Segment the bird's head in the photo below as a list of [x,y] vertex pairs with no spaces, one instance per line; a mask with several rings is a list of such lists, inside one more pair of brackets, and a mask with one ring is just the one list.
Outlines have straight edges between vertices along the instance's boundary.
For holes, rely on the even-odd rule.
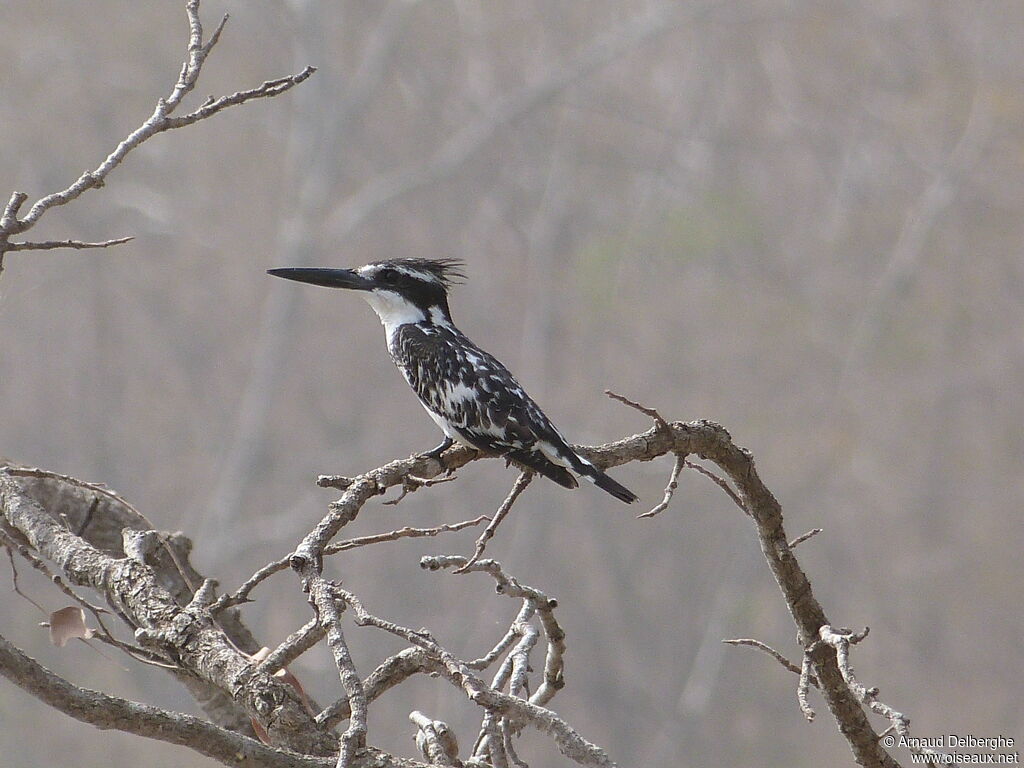
[[437,324],[451,324],[451,319],[447,296],[449,287],[463,277],[460,262],[448,259],[431,260],[423,259],[396,259],[376,262],[354,269],[308,268],[284,268],[267,270],[271,275],[321,286],[347,289],[359,291],[379,317],[386,328],[391,329],[407,323],[428,321]]

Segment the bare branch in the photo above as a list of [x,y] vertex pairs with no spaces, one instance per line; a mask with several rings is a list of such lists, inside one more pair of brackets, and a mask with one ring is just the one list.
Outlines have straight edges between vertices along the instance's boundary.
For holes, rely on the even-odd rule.
[[685,464],[686,467],[694,470],[710,479],[720,487],[741,510],[750,515],[749,511],[740,497],[724,479],[702,466],[686,459]]
[[454,733],[445,722],[431,719],[418,710],[414,710],[409,716],[410,721],[417,726],[416,743],[423,757],[433,764],[449,766],[458,765],[458,742]]
[[414,631],[368,613],[355,595],[335,585],[334,591],[354,612],[358,625],[373,626],[400,637],[438,659],[442,664],[441,674],[454,685],[464,691],[470,700],[476,704],[510,718],[527,723],[552,736],[562,753],[583,765],[596,766],[613,766],[614,764],[603,750],[584,739],[554,712],[516,697],[496,691],[473,674],[467,665],[441,646],[425,631]]
[[229,766],[264,765],[276,768],[324,768],[334,763],[325,759],[300,754],[267,746],[255,740],[219,727],[205,720],[186,714],[173,712],[78,687],[47,670],[0,636],[0,673],[12,682],[52,707],[72,717],[101,729],[116,729],[153,739],[184,746]]
[[349,725],[341,740],[341,747],[337,762],[337,768],[349,768],[354,765],[357,757],[366,747],[367,720],[367,703],[360,679],[341,629],[341,610],[335,593],[338,588],[318,575],[307,564],[305,573],[300,572],[321,628],[326,631],[327,640],[339,672],[339,676],[350,705]]
[[444,524],[430,528],[420,528],[406,527],[385,533],[344,540],[331,545],[325,549],[324,554],[329,555],[348,550],[369,545],[406,538],[434,537],[442,533],[459,531],[468,527],[476,526],[485,521],[491,521],[491,516],[481,515],[475,518],[451,524]]
[[[204,617],[205,611],[180,607],[171,595],[158,584],[151,568],[129,558],[115,559],[98,550],[66,529],[23,492],[9,473],[0,472],[0,510],[9,524],[21,531],[38,553],[60,566],[71,583],[91,587],[104,594],[132,626],[149,628],[136,630],[136,639],[143,645],[164,654],[174,651],[169,658],[201,679],[223,690],[231,690],[235,701],[244,707],[248,715],[262,724],[275,741],[312,754],[328,754],[334,747],[332,734],[320,733],[292,690],[270,676],[255,674],[252,662],[224,640],[226,636]],[[209,664],[209,658],[217,658],[217,664]]]
[[607,396],[641,412],[650,417],[654,420],[659,429],[670,432],[671,428],[669,424],[664,418],[656,409],[645,406],[626,397],[606,389],[604,392]]
[[160,130],[168,130],[186,126],[210,117],[228,107],[239,105],[258,98],[268,98],[277,96],[304,81],[316,71],[316,67],[308,66],[300,72],[289,76],[263,82],[260,86],[209,101],[191,113],[178,117],[166,117]]
[[104,247],[128,241],[124,238],[100,243],[88,243],[78,240],[10,243],[9,238],[33,227],[49,209],[72,202],[89,189],[102,187],[107,177],[131,151],[156,134],[195,123],[229,107],[255,99],[277,96],[307,79],[316,70],[311,66],[294,75],[265,82],[260,86],[208,101],[194,111],[181,117],[172,117],[173,112],[196,84],[207,56],[218,41],[228,17],[224,16],[212,36],[205,43],[199,13],[199,0],[188,0],[186,7],[190,32],[186,58],[175,86],[167,97],[159,99],[150,117],[118,144],[116,148],[94,169],[85,171],[70,187],[40,198],[20,220],[17,215],[27,198],[26,193],[14,192],[0,217],[0,274],[3,269],[3,257],[8,250],[37,250],[59,248],[85,248]]
[[792,549],[804,542],[823,532],[823,528],[814,528],[797,537],[790,542],[788,546]]
[[647,512],[637,516],[638,519],[654,517],[659,514],[667,508],[678,485],[678,479],[680,474],[686,463],[686,458],[682,455],[677,455],[675,461],[663,498],[656,506]]
[[799,678],[797,690],[797,697],[800,708],[806,718],[809,722],[813,721],[816,715],[815,711],[810,705],[808,699],[809,686],[811,677],[812,661],[809,654],[804,654],[799,672]]
[[266,656],[260,663],[260,668],[268,674],[273,674],[284,668],[316,645],[327,634],[321,623],[315,617],[290,635],[273,651]]
[[96,242],[89,242],[70,239],[58,241],[18,242],[11,242],[7,244],[6,250],[11,251],[34,250],[48,250],[65,248],[74,249],[89,249],[104,248],[126,243],[134,240],[133,235],[119,238]]
[[482,556],[488,540],[493,537],[497,528],[510,511],[517,498],[530,483],[534,476],[534,472],[526,471],[520,474],[507,497],[499,507],[490,523],[475,543],[475,551],[473,555],[465,565],[453,572],[463,573]]
[[773,657],[784,667],[790,671],[799,675],[802,669],[796,665],[775,649],[758,640],[749,638],[724,639],[723,643],[732,645],[753,647],[761,650]]

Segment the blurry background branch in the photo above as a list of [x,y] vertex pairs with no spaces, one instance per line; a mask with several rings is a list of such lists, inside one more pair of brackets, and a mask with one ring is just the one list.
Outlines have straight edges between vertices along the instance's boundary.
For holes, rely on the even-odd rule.
[[183,99],[195,87],[207,57],[219,40],[228,19],[226,14],[211,36],[205,40],[199,13],[200,0],[187,0],[186,9],[190,31],[186,58],[177,81],[169,95],[159,99],[151,116],[117,145],[101,164],[94,169],[85,172],[69,187],[39,199],[22,218],[18,214],[29,195],[14,191],[0,218],[0,274],[4,267],[4,256],[8,250],[50,249],[59,247],[78,248],[102,248],[127,242],[132,238],[126,237],[94,243],[73,240],[59,241],[9,243],[9,238],[32,228],[49,209],[69,203],[89,189],[102,187],[107,177],[129,154],[152,136],[165,131],[190,125],[214,115],[226,108],[255,99],[277,96],[307,79],[316,69],[308,66],[294,75],[267,81],[257,87],[218,98],[210,97],[195,110],[183,116],[172,116]]

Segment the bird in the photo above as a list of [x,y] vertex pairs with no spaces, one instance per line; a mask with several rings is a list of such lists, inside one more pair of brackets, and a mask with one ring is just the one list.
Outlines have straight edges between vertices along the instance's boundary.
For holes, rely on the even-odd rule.
[[449,306],[449,290],[464,279],[462,262],[452,259],[399,258],[374,262],[354,269],[296,267],[269,269],[269,275],[310,284],[357,291],[368,303],[383,324],[389,354],[429,415],[445,434],[442,443],[421,455],[437,459],[455,443],[505,457],[510,464],[541,475],[569,489],[579,486],[574,472],[623,502],[632,503],[639,497],[578,453],[500,361],[476,345],[454,325]]

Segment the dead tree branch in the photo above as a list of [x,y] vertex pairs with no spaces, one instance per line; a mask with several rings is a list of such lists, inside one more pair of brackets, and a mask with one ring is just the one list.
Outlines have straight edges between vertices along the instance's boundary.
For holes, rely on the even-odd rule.
[[189,125],[212,116],[224,109],[256,99],[277,96],[307,79],[316,69],[310,66],[296,74],[265,82],[260,86],[219,98],[210,98],[194,111],[182,116],[172,116],[183,100],[196,85],[206,58],[217,43],[228,19],[225,15],[209,38],[205,39],[199,13],[200,0],[187,0],[186,11],[190,30],[186,56],[178,79],[169,95],[159,99],[150,117],[120,142],[117,146],[96,168],[86,171],[69,187],[43,197],[33,204],[23,218],[17,217],[29,195],[19,191],[13,192],[0,218],[0,274],[4,266],[4,256],[8,251],[62,248],[101,248],[129,242],[130,236],[94,243],[80,241],[10,242],[10,237],[31,229],[49,209],[72,202],[89,189],[102,187],[107,177],[133,150],[158,133]]
[[102,730],[115,729],[154,739],[184,746],[229,766],[267,765],[276,768],[322,768],[333,765],[333,761],[267,746],[256,740],[220,727],[200,718],[170,711],[75,686],[37,663],[0,636],[0,673],[16,685],[56,709]]
[[[644,433],[599,447],[579,447],[580,452],[600,467],[606,468],[638,460],[648,460],[667,453],[698,456],[717,465],[731,484],[730,495],[754,520],[763,553],[788,605],[799,632],[801,643],[806,647],[819,638],[820,627],[830,624],[814,596],[809,581],[797,562],[785,534],[780,505],[758,476],[750,453],[736,446],[723,428],[711,422],[700,421],[688,423],[671,423],[668,430],[661,423]],[[304,540],[293,556],[293,566],[308,558],[317,563],[326,543],[343,526],[355,518],[367,500],[402,482],[407,474],[430,478],[479,458],[474,450],[456,448],[449,451],[439,460],[423,457],[399,460],[354,478],[323,520]],[[828,705],[860,764],[867,766],[895,766],[895,762],[881,747],[861,702],[843,677],[834,654],[815,657],[813,671]]]
[[334,752],[333,737],[318,731],[293,690],[268,675],[258,673],[255,664],[225,640],[223,633],[213,626],[204,610],[180,606],[157,581],[153,569],[131,558],[112,558],[67,530],[22,490],[11,476],[0,473],[0,507],[8,524],[20,531],[39,554],[58,565],[72,584],[93,588],[105,597],[115,611],[134,628],[137,641],[164,659],[221,690],[228,691],[249,717],[259,722],[276,742],[307,754],[324,755]]
[[[494,578],[499,592],[525,602],[506,634],[485,657],[469,663],[457,659],[425,631],[414,631],[368,613],[354,595],[318,575],[322,554],[419,535],[429,535],[482,522],[482,518],[433,529],[407,529],[331,544],[331,538],[358,515],[368,501],[392,487],[403,487],[409,476],[427,479],[484,458],[471,449],[452,448],[439,459],[417,456],[399,460],[348,479],[340,498],[294,552],[289,561],[310,590],[318,617],[271,654],[275,662],[248,672],[267,684],[265,676],[327,634],[331,635],[347,695],[312,719],[287,691],[282,706],[290,706],[289,716],[305,723],[306,733],[325,739],[325,730],[348,718],[350,735],[344,764],[359,764],[371,751],[365,744],[365,710],[381,693],[416,673],[434,673],[463,690],[470,702],[484,709],[484,721],[475,752],[496,761],[511,760],[508,741],[526,724],[551,734],[563,752],[586,765],[611,765],[610,759],[544,706],[563,684],[564,635],[551,613],[557,603],[539,590],[521,585],[493,561],[452,556],[423,558],[423,568],[486,572]],[[695,455],[717,466],[736,500],[754,521],[763,553],[794,617],[802,646],[808,649],[800,668],[757,641],[743,641],[767,651],[801,677],[798,699],[805,713],[811,711],[807,696],[810,685],[818,687],[861,766],[894,766],[898,764],[883,750],[866,715],[876,711],[901,728],[906,721],[876,699],[877,690],[859,686],[849,669],[848,646],[860,636],[833,631],[787,541],[779,504],[758,476],[750,453],[735,445],[726,431],[715,423],[700,421],[688,423],[672,422],[603,446],[578,446],[578,450],[602,469],[665,455]],[[131,560],[114,562],[101,554],[95,576],[97,554],[20,491],[18,482],[56,483],[52,478],[0,476],[4,517],[45,557],[59,564],[71,583],[96,586],[131,624],[144,629],[138,636],[182,666],[200,671],[202,650],[168,626],[186,626],[200,638],[210,630],[201,607],[162,603],[158,586],[147,582],[148,567]],[[375,627],[403,638],[413,646],[387,660],[363,681],[344,658],[341,607],[347,606],[357,625]],[[536,643],[536,631],[527,625],[536,614],[548,645],[543,683],[525,700],[525,656]],[[161,616],[124,595],[118,569],[127,569],[135,584],[146,584],[147,599],[160,605]],[[79,525],[95,495],[87,484],[63,484],[74,489],[77,508],[65,517],[72,526]],[[505,657],[490,686],[473,673]],[[213,607],[232,605],[258,582],[251,580],[231,599],[212,602]],[[278,728],[279,742],[295,748],[288,728]],[[244,695],[239,698],[246,713],[260,712]],[[282,559],[253,576],[285,569]],[[103,511],[120,508],[110,497],[103,497]],[[220,675],[207,677],[215,685],[231,684]],[[103,520],[94,520],[88,527],[103,530]],[[210,648],[206,652],[222,655],[229,651]],[[317,754],[308,743],[300,751]]]

